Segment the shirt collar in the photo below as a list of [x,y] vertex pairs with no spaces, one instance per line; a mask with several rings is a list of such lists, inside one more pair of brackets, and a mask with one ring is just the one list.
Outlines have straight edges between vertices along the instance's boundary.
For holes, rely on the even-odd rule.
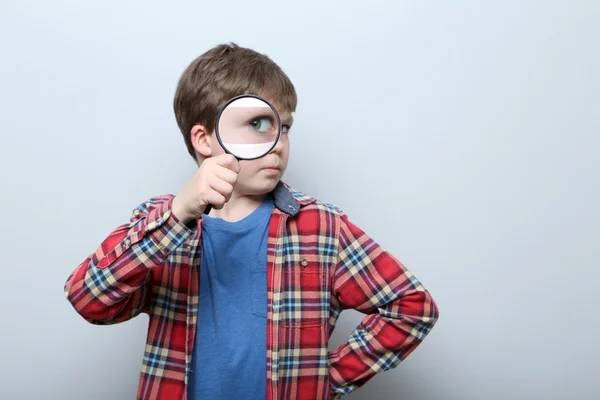
[[273,191],[274,202],[276,207],[283,212],[291,216],[297,215],[301,207],[315,202],[317,200],[294,189],[284,182],[280,181]]

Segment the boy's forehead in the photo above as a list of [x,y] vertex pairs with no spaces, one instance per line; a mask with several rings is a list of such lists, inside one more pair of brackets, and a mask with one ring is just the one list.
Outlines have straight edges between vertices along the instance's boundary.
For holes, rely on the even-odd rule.
[[278,112],[282,121],[288,122],[293,122],[294,118],[294,112],[284,111],[280,112],[279,110]]
[[291,125],[293,123],[295,111],[291,111],[289,108],[284,105],[284,102],[279,99],[271,94],[267,94],[258,92],[257,95],[268,101],[277,111],[280,117],[281,121]]
[[290,110],[285,107],[282,106],[281,103],[267,96],[264,96],[264,100],[265,99],[275,107],[282,121],[289,122],[294,120],[294,116],[295,112]]

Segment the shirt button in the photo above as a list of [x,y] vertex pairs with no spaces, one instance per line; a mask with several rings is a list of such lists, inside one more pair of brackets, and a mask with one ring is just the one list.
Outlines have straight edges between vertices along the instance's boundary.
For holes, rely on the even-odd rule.
[[302,259],[301,263],[305,268],[308,264],[308,261],[306,259]]

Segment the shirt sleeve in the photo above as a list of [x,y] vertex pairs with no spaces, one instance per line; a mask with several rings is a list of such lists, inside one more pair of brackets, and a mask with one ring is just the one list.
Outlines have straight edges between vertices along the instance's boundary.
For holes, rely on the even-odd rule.
[[171,208],[174,195],[165,195],[151,198],[134,209],[129,222],[121,225],[111,232],[94,253],[90,254],[69,276],[64,286],[64,295],[79,314],[91,324],[104,325],[119,323],[131,319],[142,312],[148,300],[151,286],[152,270],[163,265],[172,251],[180,245],[192,234],[192,230],[176,218]]
[[334,293],[342,308],[357,310],[366,315],[347,341],[329,354],[329,363],[330,389],[335,398],[349,393],[362,386],[379,372],[389,370],[399,365],[423,340],[433,327],[439,316],[438,308],[431,295],[407,268],[349,220],[346,214],[342,212],[338,240],[338,255],[332,284]]

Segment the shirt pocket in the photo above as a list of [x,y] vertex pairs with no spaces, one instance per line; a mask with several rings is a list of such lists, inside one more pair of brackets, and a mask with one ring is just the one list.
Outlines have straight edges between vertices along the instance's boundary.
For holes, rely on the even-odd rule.
[[250,266],[251,278],[251,306],[253,314],[267,319],[267,281],[266,277],[267,269],[267,263],[266,262],[251,262]]
[[318,257],[313,255],[306,255],[289,261],[282,274],[283,284],[281,296],[282,306],[281,324],[284,328],[317,327],[324,325],[327,320],[329,299],[326,269],[326,263]]

